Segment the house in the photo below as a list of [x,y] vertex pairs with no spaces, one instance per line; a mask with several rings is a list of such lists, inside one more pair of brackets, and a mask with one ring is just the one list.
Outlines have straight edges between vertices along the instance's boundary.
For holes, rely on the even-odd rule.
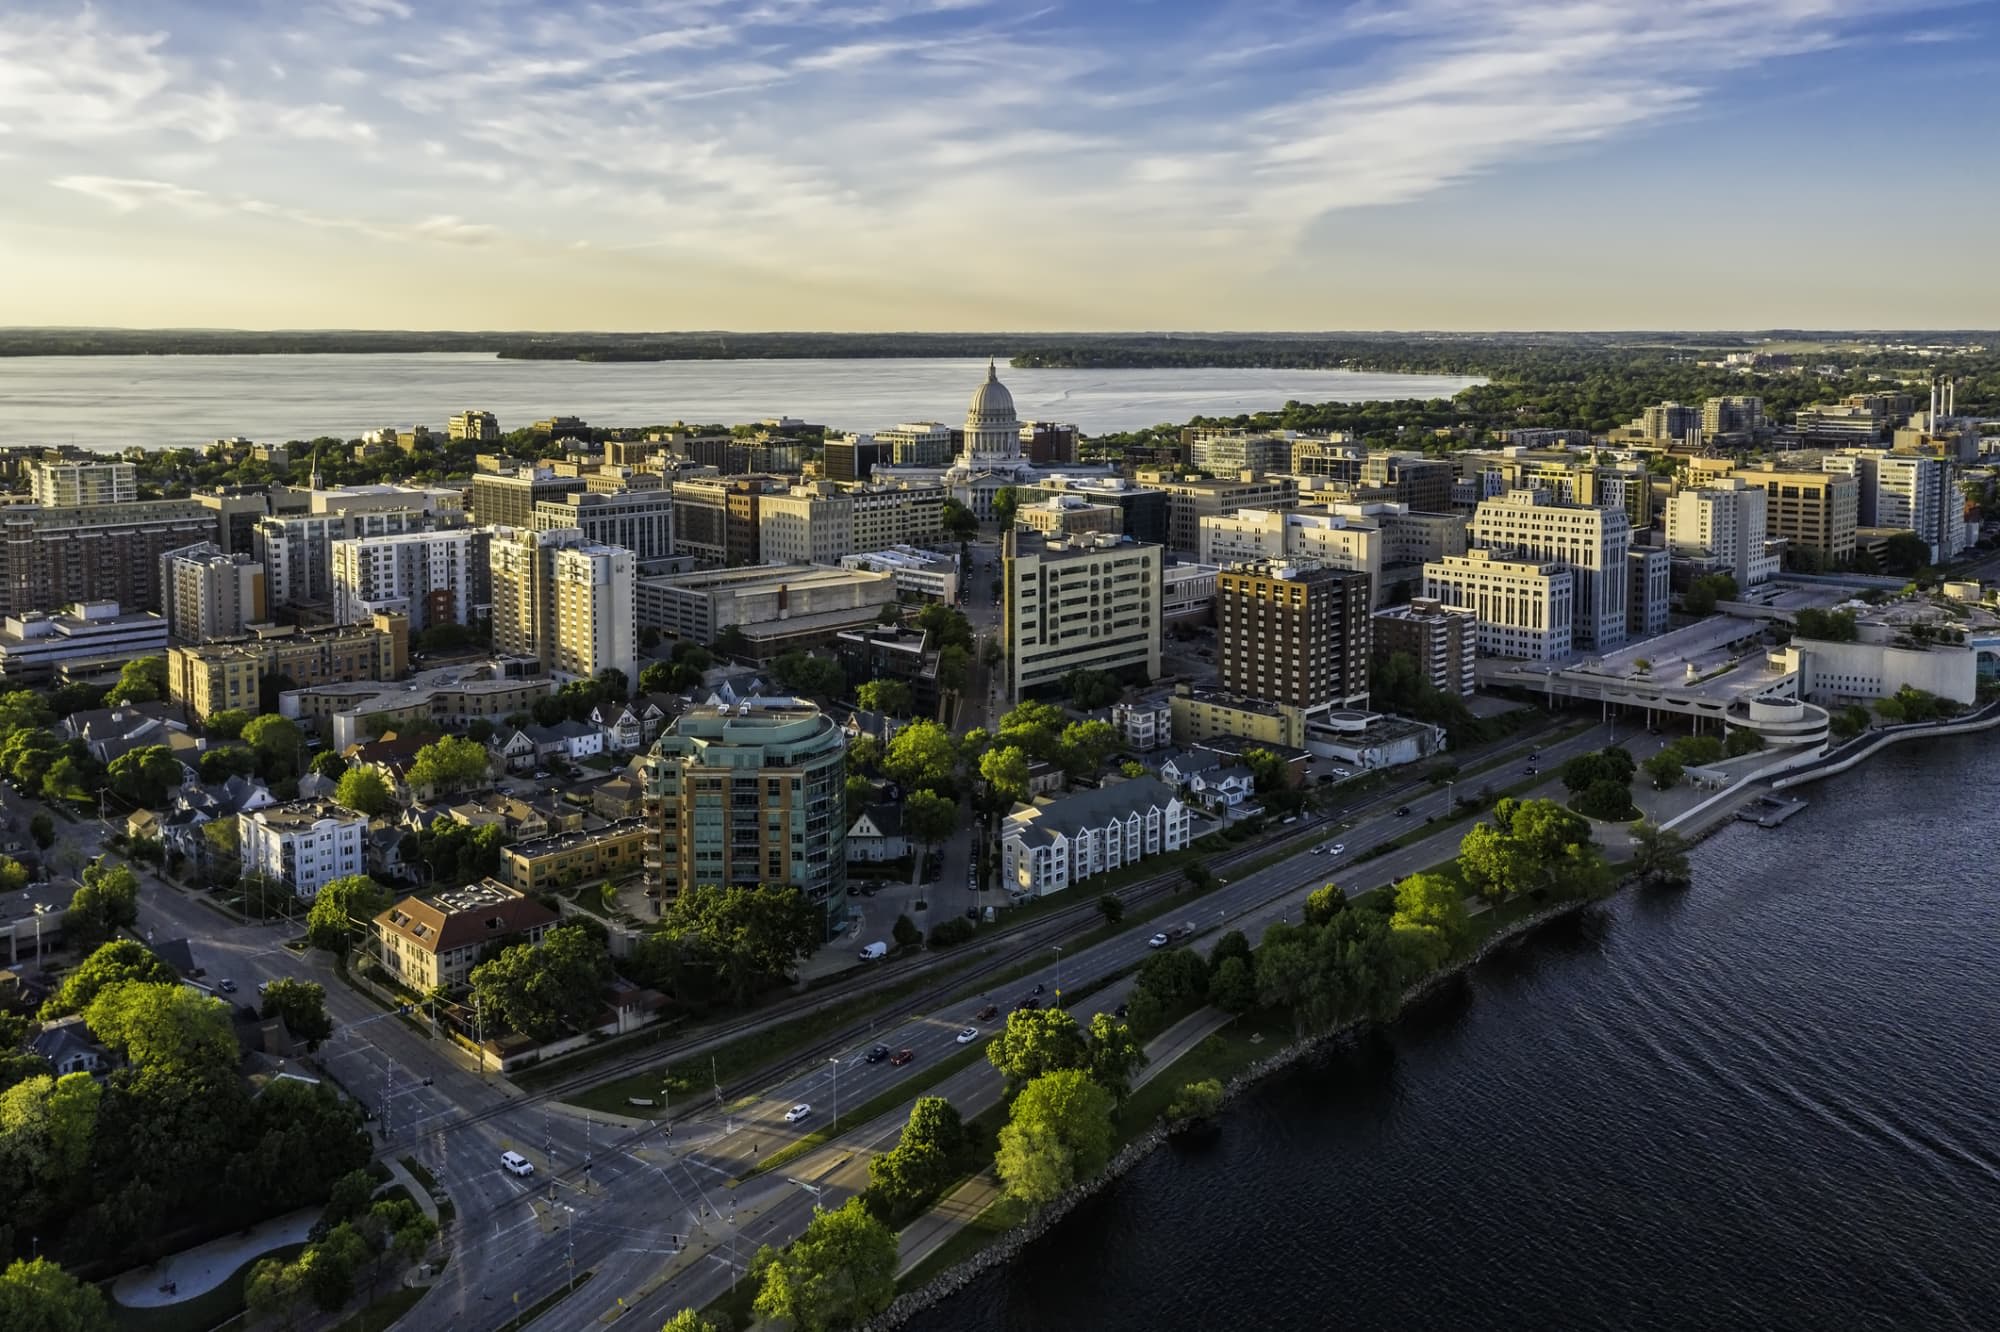
[[645,988],[615,975],[605,990],[605,1008],[601,1014],[597,1030],[608,1035],[622,1034],[657,1020],[667,1003],[665,996],[654,990]]
[[866,807],[849,830],[847,836],[847,858],[850,863],[857,862],[875,863],[898,860],[910,854],[910,844],[901,827],[901,806],[894,804],[874,804]]
[[1240,764],[1226,763],[1195,771],[1189,777],[1185,787],[1192,798],[1210,809],[1238,809],[1254,797],[1255,779],[1250,769]]
[[1225,762],[1241,762],[1244,754],[1252,750],[1264,751],[1284,761],[1287,786],[1296,787],[1304,782],[1313,755],[1305,749],[1283,744],[1239,736],[1219,735],[1196,741],[1193,747],[1196,751],[1207,751],[1222,756]]
[[190,734],[177,706],[160,701],[78,711],[59,721],[54,729],[65,739],[80,740],[95,759],[108,765],[112,760],[135,749],[153,745],[166,745],[188,763],[202,750],[202,742]]
[[1186,787],[1195,774],[1222,766],[1225,760],[1222,755],[1212,750],[1192,749],[1171,753],[1160,759],[1157,770],[1162,779],[1177,786]]
[[504,732],[497,731],[487,742],[488,749],[504,771],[511,773],[523,773],[531,771],[536,767],[539,757],[535,739],[524,729],[514,729]]
[[699,701],[709,706],[734,705],[752,697],[770,695],[773,691],[769,683],[759,674],[752,672],[729,672],[725,670],[720,672],[710,671],[710,678],[695,692]]
[[1009,891],[1042,896],[1151,857],[1181,850],[1189,843],[1190,813],[1172,787],[1156,778],[1121,780],[1032,806],[1018,806],[1004,821],[1001,832],[1004,882]]
[[448,807],[446,812],[453,821],[468,827],[498,826],[506,832],[510,840],[529,839],[545,836],[552,830],[548,817],[532,804],[515,798],[497,795],[489,795],[483,798],[465,801]]
[[591,712],[591,719],[605,734],[605,747],[611,751],[628,754],[639,752],[656,739],[667,719],[667,713],[657,704],[642,699],[634,703],[623,705],[601,704]]
[[297,897],[310,900],[330,880],[364,873],[362,846],[369,824],[367,818],[325,801],[296,801],[238,814],[239,853],[245,874],[260,874],[271,880],[286,884]]
[[220,784],[185,783],[172,792],[171,806],[162,820],[159,836],[166,848],[198,860],[207,854],[207,844],[202,831],[205,825],[218,819],[235,820],[239,815],[268,808],[278,803],[270,790],[254,777],[237,775]]
[[410,874],[413,868],[405,858],[401,847],[409,832],[395,823],[378,819],[371,822],[364,840],[363,855],[367,873],[379,879],[402,880]]
[[638,815],[643,812],[644,787],[637,775],[628,770],[620,772],[590,788],[589,792],[592,810],[601,817],[615,820]]
[[319,773],[309,771],[299,778],[297,784],[299,797],[305,799],[331,799],[338,787],[338,781]]
[[1060,766],[1047,760],[1030,760],[1027,770],[1030,797],[1059,794],[1066,786],[1066,774]]
[[606,745],[606,732],[594,723],[572,720],[565,720],[549,726],[533,726],[525,728],[535,741],[538,753],[543,759],[560,758],[573,762],[604,753]]
[[50,1063],[57,1077],[78,1072],[95,1073],[104,1070],[109,1062],[109,1055],[86,1025],[81,1015],[71,1015],[45,1025],[28,1043],[32,1052]]
[[162,834],[162,823],[160,818],[150,810],[140,809],[129,815],[126,821],[126,833],[129,838],[158,840]]
[[201,972],[194,963],[189,942],[185,937],[162,941],[151,945],[151,951],[183,978],[194,978]]
[[489,877],[475,884],[403,898],[379,914],[373,922],[385,968],[404,986],[421,994],[440,986],[453,987],[463,984],[481,955],[492,946],[520,943],[537,944],[558,921],[556,913],[522,893]]
[[910,724],[885,714],[856,709],[848,711],[840,726],[850,745],[859,738],[866,736],[873,739],[885,749],[897,733]]

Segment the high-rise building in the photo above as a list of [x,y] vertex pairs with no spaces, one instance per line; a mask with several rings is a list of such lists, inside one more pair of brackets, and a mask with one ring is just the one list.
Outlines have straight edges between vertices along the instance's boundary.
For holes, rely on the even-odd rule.
[[1667,631],[1671,609],[1672,583],[1672,555],[1664,546],[1635,546],[1628,549],[1628,634],[1634,640],[1651,637]]
[[[1425,597],[1446,606],[1471,611],[1478,624],[1478,650],[1485,655],[1534,661],[1562,661],[1572,653],[1575,574],[1569,565],[1551,560],[1509,558],[1505,553],[1473,548],[1464,556],[1447,557],[1424,566]],[[1621,555],[1619,574],[1622,583],[1628,575]]]
[[1393,500],[1417,512],[1450,513],[1455,470],[1451,461],[1397,453],[1369,453],[1363,463],[1360,480],[1364,486],[1394,489]]
[[1291,463],[1293,440],[1287,433],[1223,427],[1190,427],[1183,427],[1183,444],[1191,467],[1218,477],[1237,477],[1247,471],[1277,474],[1287,471]]
[[417,508],[390,508],[348,512],[281,515],[259,520],[252,531],[252,553],[266,570],[268,602],[273,609],[283,607],[330,606],[333,598],[333,547],[341,541],[423,532],[431,526],[434,519]]
[[827,929],[846,918],[845,736],[838,725],[811,703],[795,699],[758,697],[732,705],[695,705],[671,722],[642,763],[646,811],[655,839],[644,858],[649,887],[667,901],[692,886],[792,886],[823,912]]
[[1844,566],[1855,555],[1859,510],[1860,481],[1855,475],[1826,471],[1786,470],[1768,462],[1756,468],[1732,473],[1750,484],[1763,487],[1766,497],[1766,523],[1769,536],[1785,540],[1789,552],[1811,570],[1828,570]]
[[467,624],[481,604],[475,589],[490,586],[487,569],[490,534],[486,529],[454,529],[362,537],[334,542],[331,549],[335,623],[346,624],[366,621],[379,611],[407,615],[412,631],[423,631],[442,624]]
[[1701,429],[1704,442],[1748,442],[1765,428],[1762,399],[1756,396],[1730,395],[1709,398],[1703,403]]
[[1620,509],[1626,513],[1630,527],[1635,532],[1652,526],[1655,514],[1653,478],[1641,462],[1603,462],[1575,469],[1572,497],[1576,502],[1596,507]]
[[760,527],[761,506],[765,497],[785,494],[789,488],[784,480],[769,476],[698,477],[674,483],[672,528],[675,555],[691,555],[704,567],[735,567],[763,562]]
[[1167,493],[1167,546],[1174,551],[1193,554],[1200,550],[1201,520],[1247,508],[1286,509],[1297,503],[1298,483],[1290,476],[1265,476],[1248,473],[1216,479],[1186,480],[1160,471],[1140,471],[1137,479],[1145,485]]
[[1946,458],[1894,453],[1877,449],[1849,449],[1822,459],[1826,472],[1854,476],[1858,487],[1858,526],[1911,530],[1931,548],[1931,563],[1942,563],[1952,558],[1967,545],[1962,496],[1958,492],[1956,463]]
[[1293,475],[1303,477],[1320,477],[1352,484],[1360,482],[1363,468],[1369,455],[1365,446],[1353,441],[1350,435],[1343,434],[1338,437],[1296,437],[1292,439],[1289,470]]
[[950,464],[958,447],[956,432],[947,424],[936,422],[900,423],[891,429],[875,431],[874,441],[881,454],[878,460],[898,466],[921,467],[943,467]]
[[31,504],[0,506],[0,613],[10,614],[49,609],[76,602],[116,601],[132,613],[161,607],[160,559],[167,551],[216,539],[216,514],[191,499],[95,503],[60,507]]
[[1094,533],[1056,541],[1016,528],[1003,535],[1003,575],[1008,693],[1017,701],[1026,691],[1055,684],[1073,669],[1128,672],[1152,680],[1160,674],[1162,549]]
[[1513,552],[1517,558],[1560,563],[1574,570],[1572,634],[1575,648],[1604,652],[1627,640],[1627,597],[1629,581],[1626,553],[1630,545],[1630,524],[1623,510],[1559,503],[1544,490],[1514,489],[1504,495],[1479,502],[1469,532],[1470,545],[1488,550]]
[[872,479],[873,469],[883,458],[884,448],[873,435],[850,434],[827,439],[823,446],[822,462],[825,478],[837,482],[858,482]]
[[557,500],[536,503],[531,526],[539,532],[573,527],[582,530],[589,541],[630,549],[641,564],[667,559],[673,554],[672,523],[674,500],[672,489],[660,487],[607,493],[573,492]]
[[[276,512],[275,501],[278,494],[291,494],[283,488],[258,485],[223,487],[191,493],[190,499],[214,513],[218,527],[218,543],[225,553],[254,554],[254,531],[257,523]],[[301,498],[297,502],[300,509],[306,505]]]
[[136,465],[128,462],[82,462],[63,460],[48,460],[35,463],[31,473],[31,497],[33,502],[44,506],[65,508],[136,502],[139,498]]
[[1330,707],[1365,706],[1368,694],[1370,589],[1368,576],[1306,561],[1275,559],[1227,566],[1216,576],[1217,668],[1222,688],[1309,711]]
[[538,661],[541,669],[566,679],[592,679],[605,669],[617,668],[631,685],[637,678],[634,557],[630,550],[590,542],[579,528],[538,532],[509,527],[494,531],[490,551],[494,647],[501,652]]
[[475,441],[484,442],[497,441],[501,434],[497,417],[492,412],[478,409],[467,409],[450,417],[448,423],[448,439],[454,441]]
[[1367,575],[1373,597],[1381,599],[1386,544],[1381,523],[1375,517],[1348,510],[1364,506],[1279,510],[1254,508],[1201,518],[1200,562],[1220,566],[1255,560],[1300,559]]
[[185,642],[198,642],[240,634],[247,625],[269,620],[264,567],[248,554],[226,554],[215,542],[203,542],[166,552],[160,559],[161,610],[172,638]]
[[536,504],[559,500],[569,494],[587,490],[587,482],[580,476],[558,476],[549,468],[535,468],[512,474],[476,474],[472,480],[469,498],[475,521],[486,526],[531,527]]
[[1765,582],[1778,571],[1779,557],[1768,548],[1766,532],[1766,491],[1735,477],[1727,477],[1699,488],[1682,489],[1669,499],[1665,519],[1665,534],[1669,549],[1676,555],[1705,555],[1720,561],[1735,580],[1739,589],[1746,590]]
[[1376,611],[1372,618],[1372,656],[1377,664],[1392,654],[1402,653],[1415,664],[1419,678],[1441,691],[1460,697],[1471,697],[1476,685],[1475,669],[1479,628],[1472,610],[1452,607],[1433,599],[1418,597],[1403,605]]
[[1041,467],[1075,464],[1079,432],[1075,424],[1037,422],[1022,422],[1020,429],[1023,456],[1030,462]]
[[847,553],[899,545],[933,544],[941,540],[944,486],[934,483],[860,484],[841,486],[825,481],[792,487],[783,494],[765,494],[758,497],[759,555],[763,562],[835,564]]

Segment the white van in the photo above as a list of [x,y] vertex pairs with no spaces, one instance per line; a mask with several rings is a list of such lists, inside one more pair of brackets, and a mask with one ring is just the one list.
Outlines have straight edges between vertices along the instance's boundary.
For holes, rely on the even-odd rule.
[[866,944],[859,952],[859,959],[863,961],[870,961],[879,960],[885,957],[888,951],[888,946],[886,942],[879,941]]
[[504,1168],[514,1175],[524,1177],[533,1175],[535,1171],[534,1165],[519,1154],[510,1150],[502,1153],[500,1158]]

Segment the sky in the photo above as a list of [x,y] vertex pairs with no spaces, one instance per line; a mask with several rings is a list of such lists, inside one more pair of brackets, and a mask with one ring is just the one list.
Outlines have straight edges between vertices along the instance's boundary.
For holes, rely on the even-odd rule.
[[506,0],[229,0],[79,4],[6,0],[0,27],[0,325],[281,328],[974,330],[1991,327],[2000,320],[1999,7],[1984,0],[689,0],[569,4]]

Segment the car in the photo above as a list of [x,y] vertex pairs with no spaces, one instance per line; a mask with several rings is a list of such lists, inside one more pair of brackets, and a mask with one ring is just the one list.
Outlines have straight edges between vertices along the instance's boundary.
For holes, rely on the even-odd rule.
[[1281,820],[1281,824],[1288,825],[1296,823],[1299,817],[1295,815],[1288,815]]
[[502,1152],[500,1158],[503,1168],[514,1175],[523,1177],[532,1176],[535,1172],[534,1165],[516,1152],[510,1150]]
[[914,1060],[914,1051],[907,1047],[899,1050],[891,1056],[889,1061],[892,1066],[899,1067],[906,1065]]
[[785,1112],[783,1119],[786,1124],[795,1124],[807,1118],[811,1113],[811,1105],[804,1103],[798,1103]]
[[1332,843],[1329,848],[1330,853],[1336,856],[1343,854],[1346,849],[1344,843]]
[[1327,846],[1323,844],[1311,848],[1312,854],[1321,854],[1327,851]]
[[889,1057],[891,1052],[888,1046],[881,1044],[877,1044],[868,1051],[865,1056],[865,1062],[872,1064],[881,1062]]
[[955,1039],[958,1044],[968,1044],[979,1038],[979,1028],[968,1026],[959,1031]]
[[236,983],[231,979],[223,979],[218,982],[217,988],[223,993],[234,994],[238,988]]
[[987,1004],[978,1011],[975,1016],[979,1021],[990,1021],[997,1017],[998,1013],[997,1005]]
[[1332,770],[1332,775],[1338,778],[1345,779],[1352,776],[1351,771],[1343,768],[1336,768]]
[[1025,996],[1014,1005],[1015,1011],[1032,1010],[1038,1008],[1038,1000],[1031,996]]
[[1038,996],[1044,993],[1046,988],[1045,984],[1038,983],[1031,992],[1034,995]]
[[1525,776],[1533,776],[1538,775],[1539,769],[1532,765],[1525,768],[1524,773]]
[[1170,941],[1167,935],[1163,933],[1156,933],[1148,939],[1148,948],[1157,949],[1166,947]]
[[1120,1003],[1114,1011],[1114,1016],[1120,1019],[1127,1018],[1129,1004]]
[[1397,807],[1394,812],[1396,817],[1408,817],[1411,811],[1407,805]]

